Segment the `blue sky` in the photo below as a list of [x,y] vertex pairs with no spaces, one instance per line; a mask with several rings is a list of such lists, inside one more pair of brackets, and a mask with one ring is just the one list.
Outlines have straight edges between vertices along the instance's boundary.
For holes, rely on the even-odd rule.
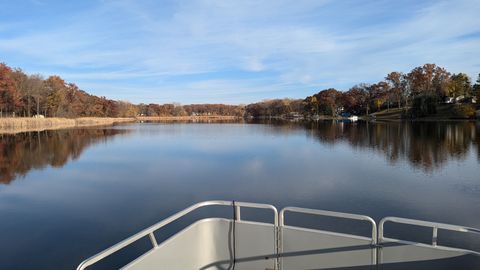
[[55,74],[91,93],[109,98],[148,103],[221,103],[238,104],[283,97],[301,98],[329,87],[345,90],[357,83],[379,81],[391,70],[407,72],[413,67],[427,63],[435,63],[446,68],[451,72],[465,72],[474,79],[480,71],[480,0],[442,1],[395,1],[259,0],[225,1],[221,0],[165,1],[105,0],[65,1],[29,0],[21,1],[0,0],[0,61],[14,67],[19,67],[28,73]]

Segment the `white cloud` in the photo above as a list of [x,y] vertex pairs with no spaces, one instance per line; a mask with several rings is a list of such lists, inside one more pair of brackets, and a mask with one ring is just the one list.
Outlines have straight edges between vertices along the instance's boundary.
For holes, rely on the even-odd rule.
[[[107,1],[86,11],[75,13],[71,21],[59,23],[56,27],[35,32],[21,31],[16,35],[0,36],[0,58],[15,56],[26,63],[37,62],[34,72],[57,73],[69,80],[77,82],[79,86],[94,93],[100,92],[112,98],[118,97],[115,89],[136,90],[149,89],[149,96],[158,100],[174,100],[185,102],[209,101],[216,102],[218,97],[237,103],[281,95],[294,89],[289,96],[301,97],[325,87],[345,88],[357,83],[379,80],[391,70],[407,71],[415,66],[432,61],[454,72],[465,72],[474,77],[479,71],[479,54],[480,40],[478,33],[480,2],[471,0],[431,2],[416,10],[402,13],[407,15],[396,17],[389,3],[375,4],[376,10],[371,10],[371,5],[354,5],[348,12],[336,1],[198,1],[168,3],[125,1]],[[396,20],[388,21],[384,18],[374,19],[381,14],[389,14]],[[477,32],[477,37],[466,40],[459,37]]]

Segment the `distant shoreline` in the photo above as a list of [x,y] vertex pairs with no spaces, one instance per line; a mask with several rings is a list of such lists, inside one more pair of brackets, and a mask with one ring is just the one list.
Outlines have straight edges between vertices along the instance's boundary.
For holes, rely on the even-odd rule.
[[206,120],[234,120],[239,119],[239,117],[233,116],[224,116],[212,115],[210,116],[163,116],[149,117],[145,116],[137,117],[115,118],[90,117],[74,118],[38,118],[18,117],[0,118],[0,134],[11,134],[25,132],[49,130],[65,129],[83,127],[105,126],[109,126],[121,123],[131,123],[139,121],[183,121]]
[[243,119],[243,117],[233,116],[212,115],[209,115],[205,116],[141,116],[133,118],[137,121],[180,121],[199,120],[232,120]]
[[[85,127],[106,126],[110,126],[122,123],[133,123],[141,121],[206,121],[213,120],[211,121],[222,120],[231,121],[244,119],[243,117],[233,116],[210,115],[208,116],[145,116],[120,118],[98,117],[66,118],[38,118],[18,117],[0,118],[0,134],[12,134],[24,132],[51,130],[65,129]],[[476,119],[431,117],[425,117],[413,119],[394,117],[378,117],[358,116],[359,120],[380,122],[385,121],[447,121],[474,121]],[[327,116],[322,115],[317,119],[302,118],[303,121],[330,120],[348,120],[348,118]],[[292,120],[283,117],[261,117],[260,119]]]

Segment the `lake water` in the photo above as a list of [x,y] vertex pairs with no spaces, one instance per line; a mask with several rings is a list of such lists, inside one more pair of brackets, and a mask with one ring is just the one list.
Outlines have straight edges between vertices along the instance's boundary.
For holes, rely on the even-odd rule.
[[[296,206],[369,215],[377,221],[387,215],[463,225],[480,228],[480,122],[435,122],[349,123],[325,121],[314,123],[273,122],[269,123],[146,123],[110,127],[34,132],[0,136],[0,269],[73,269],[84,259],[146,227],[196,202],[215,199],[269,203],[281,208],[285,206]],[[100,267],[121,265],[146,248],[148,243],[140,241],[137,245],[106,261]],[[211,214],[212,209],[173,224],[158,234],[164,239],[199,216]],[[460,244],[470,248],[480,248],[478,239],[469,238]],[[245,218],[262,218],[261,214],[247,212]],[[316,227],[316,221],[297,219]],[[357,229],[346,224],[344,230]]]

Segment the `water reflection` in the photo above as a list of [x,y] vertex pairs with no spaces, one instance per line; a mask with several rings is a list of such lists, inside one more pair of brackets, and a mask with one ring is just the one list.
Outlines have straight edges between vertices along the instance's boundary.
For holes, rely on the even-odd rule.
[[[271,122],[267,124],[243,123],[142,123],[107,129],[68,130],[1,136],[1,174],[4,184],[24,175],[23,179],[10,185],[0,185],[0,242],[0,269],[73,269],[85,258],[199,201],[219,199],[268,203],[278,207],[295,206],[369,215],[378,221],[387,215],[479,227],[480,183],[478,177],[479,124],[475,122],[389,123],[346,123],[325,121],[316,123]],[[329,229],[330,224],[311,216],[291,219],[292,225],[306,225],[310,228]],[[160,233],[163,240],[188,225],[199,216],[195,215],[172,225]],[[362,232],[362,227],[336,223],[334,228],[340,232]],[[105,263],[117,270],[132,258],[120,253],[116,258],[122,261]],[[480,244],[471,243],[471,237],[458,245],[480,251]],[[256,220],[257,215],[242,210],[242,218]],[[441,241],[450,241],[442,230]],[[458,243],[456,234],[450,242]],[[426,236],[431,241],[431,231]],[[126,132],[129,136],[117,136]],[[47,166],[64,167],[51,169]]]
[[9,184],[17,178],[22,177],[32,169],[40,169],[47,166],[58,167],[62,167],[71,160],[77,159],[88,146],[101,142],[105,142],[114,135],[127,133],[127,130],[115,129],[71,129],[67,130],[28,132],[12,135],[0,135],[0,184]]
[[389,162],[393,165],[401,161],[406,161],[414,167],[422,169],[427,172],[443,167],[450,160],[464,161],[471,150],[475,152],[480,161],[480,122],[464,121],[452,122],[362,122],[323,121],[300,123],[277,122],[269,122],[276,126],[276,130],[283,133],[304,128],[307,130],[307,135],[319,141],[323,144],[336,144],[346,142],[351,146],[359,149],[374,150],[384,155]]
[[[353,123],[334,121],[302,122],[270,121],[263,121],[262,124],[269,124],[276,134],[282,134],[287,135],[292,132],[306,132],[307,136],[315,139],[324,144],[330,144],[347,143],[357,149],[373,150],[384,155],[392,165],[405,160],[414,167],[429,172],[442,167],[450,160],[463,161],[471,151],[476,151],[476,156],[480,161],[480,124],[476,122],[369,122],[357,122]],[[12,135],[0,135],[0,184],[8,184],[18,177],[22,177],[29,171],[33,169],[40,169],[46,166],[62,167],[70,160],[77,159],[86,147],[95,143],[102,142],[115,135],[126,133],[128,129],[73,129],[71,130],[29,132]],[[149,123],[155,125],[159,124],[168,125],[172,122]],[[149,132],[148,128],[139,131]],[[179,122],[175,124],[184,124],[188,122]],[[224,123],[232,123],[231,120]]]

